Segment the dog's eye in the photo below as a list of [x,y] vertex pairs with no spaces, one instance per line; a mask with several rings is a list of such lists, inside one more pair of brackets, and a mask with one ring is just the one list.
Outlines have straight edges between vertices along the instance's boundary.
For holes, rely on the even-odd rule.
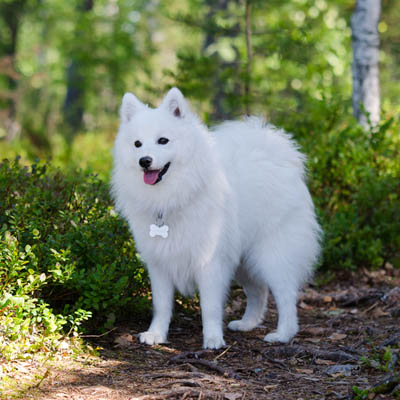
[[135,141],[134,144],[136,148],[138,148],[142,146],[142,143],[139,141]]
[[158,139],[158,144],[164,145],[168,143],[169,141],[169,139],[162,137]]

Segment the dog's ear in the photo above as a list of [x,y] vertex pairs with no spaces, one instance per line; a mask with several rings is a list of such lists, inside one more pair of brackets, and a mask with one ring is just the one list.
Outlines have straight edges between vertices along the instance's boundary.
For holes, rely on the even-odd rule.
[[179,89],[174,86],[167,94],[162,102],[161,107],[165,107],[171,114],[178,118],[183,118],[187,115],[189,111],[189,107],[183,95]]
[[124,123],[129,122],[136,113],[141,109],[146,107],[143,103],[138,100],[136,96],[135,96],[131,93],[127,92],[123,97],[120,112],[120,117],[122,122]]

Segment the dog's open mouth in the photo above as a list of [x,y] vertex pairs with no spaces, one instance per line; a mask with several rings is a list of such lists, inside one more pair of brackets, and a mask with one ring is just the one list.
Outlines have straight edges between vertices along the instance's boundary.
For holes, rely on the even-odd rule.
[[169,161],[162,169],[154,170],[145,169],[144,172],[144,182],[147,184],[152,185],[156,184],[162,180],[162,178],[168,170],[170,165]]

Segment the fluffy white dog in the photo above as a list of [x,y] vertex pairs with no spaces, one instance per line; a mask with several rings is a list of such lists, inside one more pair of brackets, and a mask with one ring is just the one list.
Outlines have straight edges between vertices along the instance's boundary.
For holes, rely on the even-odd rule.
[[112,185],[118,211],[127,219],[139,250],[150,274],[153,302],[153,317],[149,330],[140,334],[140,342],[151,345],[166,342],[173,306],[174,289],[187,296],[199,290],[203,325],[203,348],[217,349],[225,345],[223,334],[224,304],[232,279],[236,279],[243,287],[247,297],[247,307],[242,319],[229,322],[228,329],[249,331],[262,322],[266,311],[268,291],[272,291],[279,314],[277,330],[264,336],[267,342],[288,342],[298,331],[296,303],[299,289],[311,274],[313,265],[318,257],[320,229],[315,216],[313,203],[305,183],[304,157],[288,134],[254,117],[248,118],[242,122],[226,122],[209,132],[192,111],[179,90],[173,87],[168,93],[159,107],[152,109],[142,103],[132,94],[126,93],[122,99],[120,128],[115,143]]

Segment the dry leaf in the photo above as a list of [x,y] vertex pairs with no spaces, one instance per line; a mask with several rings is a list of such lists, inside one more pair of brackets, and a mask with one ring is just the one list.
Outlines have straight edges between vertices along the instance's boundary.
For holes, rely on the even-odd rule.
[[307,310],[313,309],[313,307],[312,307],[304,302],[305,301],[301,301],[299,305],[300,308]]
[[347,335],[343,333],[340,333],[336,332],[334,333],[328,337],[328,339],[336,341],[342,340],[347,337]]
[[328,375],[334,376],[336,377],[341,375],[345,376],[349,376],[352,374],[352,370],[357,369],[357,365],[352,365],[346,364],[348,365],[334,365],[328,368],[325,373]]
[[132,335],[127,333],[119,336],[114,340],[114,344],[115,343],[117,347],[126,347],[131,346],[134,340]]
[[319,327],[310,327],[302,330],[302,333],[308,334],[316,336],[323,335],[325,332],[325,328]]
[[383,309],[379,307],[377,308],[376,309],[372,311],[372,316],[375,318],[384,317],[382,316],[387,316],[390,314],[387,312],[383,311]]
[[319,338],[305,338],[304,340],[308,342],[315,343],[320,343],[321,341],[321,339]]
[[309,288],[305,290],[305,291],[300,297],[301,300],[306,299],[310,300],[311,302],[315,302],[319,300],[321,297],[320,293],[313,289]]
[[312,374],[315,372],[311,369],[303,369],[300,368],[296,369],[296,372],[306,374]]
[[224,396],[225,399],[230,400],[235,400],[239,399],[244,396],[240,393],[225,393]]
[[318,365],[333,365],[336,363],[332,361],[331,360],[317,359],[316,359],[315,362]]
[[267,385],[263,387],[264,391],[268,391],[272,389],[276,388],[279,386],[276,384],[270,384],[272,385]]
[[327,295],[323,297],[323,301],[324,303],[328,303],[332,302],[332,297]]

